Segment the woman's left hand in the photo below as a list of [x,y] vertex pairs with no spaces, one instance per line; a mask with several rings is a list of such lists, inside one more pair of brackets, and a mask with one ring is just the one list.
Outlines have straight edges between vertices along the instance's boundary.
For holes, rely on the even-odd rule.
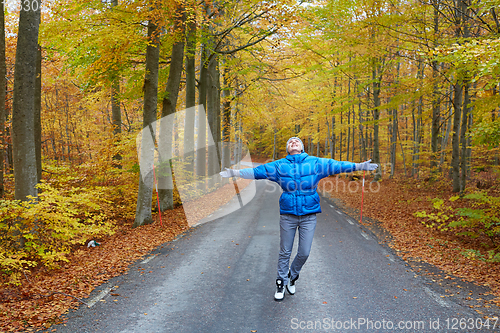
[[369,171],[373,171],[377,169],[379,164],[371,163],[371,159],[368,159],[370,160],[360,163],[355,163],[355,171],[362,171],[360,170]]

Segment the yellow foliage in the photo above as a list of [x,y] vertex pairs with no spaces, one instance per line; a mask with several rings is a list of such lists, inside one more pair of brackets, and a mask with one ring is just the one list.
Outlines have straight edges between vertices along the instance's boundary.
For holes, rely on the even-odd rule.
[[[50,268],[57,267],[57,262],[67,260],[65,255],[70,252],[72,245],[83,244],[92,237],[113,234],[114,225],[100,209],[109,203],[104,197],[104,191],[99,188],[85,188],[73,187],[68,190],[57,189],[46,183],[42,183],[37,186],[41,192],[38,198],[28,201],[4,200],[0,201],[0,228],[3,232],[0,241],[0,268],[4,274],[19,272],[31,266],[35,266],[40,263]],[[10,283],[17,283],[17,274],[13,274],[9,280]]]
[[[82,245],[90,240],[112,234],[118,219],[128,219],[134,217],[138,179],[138,170],[133,135],[124,136],[117,144],[111,137],[95,147],[95,158],[79,165],[54,161],[44,161],[44,168],[50,176],[39,184],[39,198],[24,202],[4,199],[0,201],[0,269],[4,283],[19,283],[22,271],[41,264],[51,268],[57,267],[59,262],[67,260],[66,256],[75,245]],[[122,155],[121,169],[110,167],[112,157],[118,152]]]

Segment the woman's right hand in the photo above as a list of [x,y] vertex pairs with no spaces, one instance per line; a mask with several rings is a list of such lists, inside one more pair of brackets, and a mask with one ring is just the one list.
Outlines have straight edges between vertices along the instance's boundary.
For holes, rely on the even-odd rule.
[[224,178],[229,178],[234,176],[236,177],[240,177],[239,170],[229,169],[230,168],[225,168],[225,170],[220,172],[220,176]]

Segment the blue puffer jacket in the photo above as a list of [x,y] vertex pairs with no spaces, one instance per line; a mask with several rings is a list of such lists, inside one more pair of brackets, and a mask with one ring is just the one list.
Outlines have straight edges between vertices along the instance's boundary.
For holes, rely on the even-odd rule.
[[355,163],[337,161],[332,159],[320,158],[301,153],[302,154],[289,155],[285,158],[264,164],[252,169],[244,169],[240,170],[240,177],[248,179],[267,179],[276,182],[282,187],[283,191],[279,201],[280,207],[280,214],[290,214],[299,216],[321,212],[320,199],[316,190],[318,183],[322,178],[339,173],[355,171]]

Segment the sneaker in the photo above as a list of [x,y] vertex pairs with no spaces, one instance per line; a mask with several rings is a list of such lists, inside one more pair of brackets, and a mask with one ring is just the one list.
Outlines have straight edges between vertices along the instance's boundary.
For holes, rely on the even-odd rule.
[[276,281],[277,290],[276,291],[274,297],[275,301],[281,301],[284,299],[285,293],[284,288],[284,284],[282,279],[278,278]]
[[295,282],[298,278],[300,276],[298,276],[293,279],[291,279],[291,275],[289,271],[288,278],[288,282],[286,286],[286,288],[288,292],[290,295],[294,295],[295,293]]

